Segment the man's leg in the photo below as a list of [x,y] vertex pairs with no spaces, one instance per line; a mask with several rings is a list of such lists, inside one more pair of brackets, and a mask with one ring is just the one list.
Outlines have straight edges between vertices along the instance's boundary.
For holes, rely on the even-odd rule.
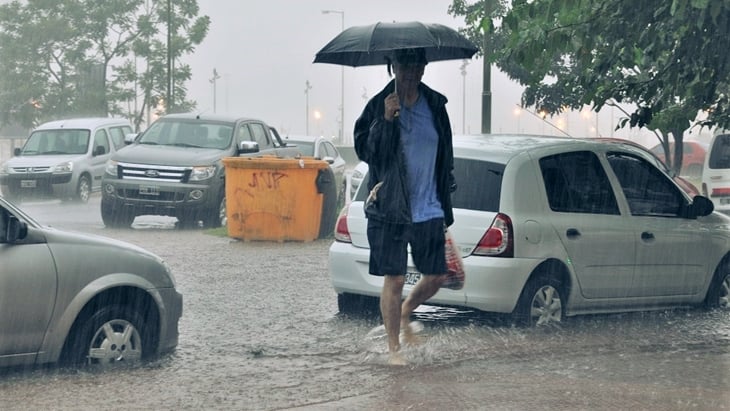
[[384,324],[388,338],[389,362],[395,365],[403,365],[405,362],[398,353],[400,346],[399,340],[401,317],[401,299],[405,278],[403,275],[386,275],[381,293],[380,306]]
[[412,337],[408,326],[412,312],[421,304],[437,293],[445,279],[445,275],[422,275],[421,278],[405,299],[402,304],[400,312],[400,327],[404,330],[404,334],[407,340]]

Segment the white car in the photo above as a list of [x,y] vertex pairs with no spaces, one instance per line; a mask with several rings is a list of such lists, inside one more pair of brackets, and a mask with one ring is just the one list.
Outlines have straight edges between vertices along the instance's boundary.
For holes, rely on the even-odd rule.
[[726,130],[722,130],[713,136],[705,159],[702,174],[702,194],[708,197],[712,200],[717,211],[730,215],[730,133]]
[[[480,135],[454,137],[456,191],[452,195],[456,222],[449,228],[462,255],[466,273],[466,285],[460,290],[442,289],[427,303],[471,308],[487,312],[510,314],[519,324],[542,324],[581,314],[663,309],[672,307],[702,305],[728,307],[730,283],[730,218],[713,211],[712,203],[702,195],[691,198],[661,169],[646,151],[626,144],[553,137]],[[366,177],[352,203],[344,209],[336,225],[335,240],[329,250],[329,269],[340,311],[348,312],[376,308],[383,280],[368,273],[369,249],[363,203],[368,194]],[[409,260],[406,295],[419,275]]]
[[118,150],[125,146],[125,137],[133,131],[128,120],[117,118],[75,118],[44,123],[32,131],[22,148],[16,148],[12,158],[0,166],[0,184],[4,197],[17,200],[27,197],[48,196],[64,199],[72,198],[85,203],[93,191],[99,191],[107,160]]

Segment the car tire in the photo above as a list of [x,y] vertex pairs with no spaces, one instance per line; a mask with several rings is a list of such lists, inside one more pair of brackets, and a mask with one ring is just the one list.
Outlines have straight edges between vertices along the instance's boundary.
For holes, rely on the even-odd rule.
[[716,271],[707,293],[704,303],[705,307],[709,309],[721,308],[724,309],[730,309],[730,269],[726,266],[720,266]]
[[563,288],[560,282],[556,279],[546,275],[538,275],[531,278],[525,286],[521,294],[514,312],[513,317],[518,324],[526,326],[545,325],[562,321],[563,311]]
[[379,313],[379,298],[375,297],[351,294],[347,293],[342,293],[337,295],[338,309],[341,314],[368,314]]
[[149,356],[155,349],[153,345],[154,338],[151,334],[151,330],[147,330],[143,317],[134,309],[120,305],[102,306],[90,316],[79,323],[79,327],[74,327],[64,348],[64,360],[67,364],[75,366],[97,366],[106,367],[125,364],[135,363]]
[[87,203],[89,200],[92,191],[90,179],[88,175],[81,175],[78,182],[77,186],[75,199],[82,203]]
[[135,218],[135,216],[123,209],[116,209],[113,204],[110,204],[102,200],[101,205],[101,215],[104,225],[109,228],[129,228],[132,224]]

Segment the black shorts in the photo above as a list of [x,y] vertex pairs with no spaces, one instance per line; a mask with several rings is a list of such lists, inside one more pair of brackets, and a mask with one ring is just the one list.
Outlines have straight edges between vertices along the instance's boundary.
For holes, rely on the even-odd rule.
[[444,221],[442,217],[424,222],[411,224],[390,224],[379,221],[368,219],[367,235],[370,246],[369,273],[376,276],[394,275],[405,275],[407,270],[408,252],[408,243],[411,247],[411,254],[416,270],[425,275],[440,275],[446,273]]

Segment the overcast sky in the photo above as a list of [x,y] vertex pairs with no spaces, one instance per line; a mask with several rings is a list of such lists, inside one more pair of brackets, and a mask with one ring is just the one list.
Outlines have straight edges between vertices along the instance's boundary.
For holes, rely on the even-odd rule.
[[[369,24],[379,21],[419,21],[444,24],[457,29],[464,26],[463,19],[450,16],[447,11],[452,0],[305,0],[228,1],[218,0],[199,0],[201,13],[212,18],[208,38],[185,61],[192,66],[193,77],[188,86],[189,96],[198,102],[199,110],[213,112],[214,106],[213,69],[221,76],[215,83],[215,111],[240,113],[247,116],[260,118],[279,129],[281,134],[308,134],[339,136],[339,109],[341,98],[341,66],[312,62],[316,53],[342,30],[342,13],[322,14],[323,10],[344,11],[344,27]],[[454,134],[481,132],[482,59],[472,59],[466,67],[466,77],[461,74],[462,61],[434,62],[427,66],[423,81],[449,98],[448,109]],[[517,132],[561,134],[526,111],[516,112],[522,89],[493,67],[492,72],[492,132]],[[344,67],[344,128],[346,141],[351,141],[354,122],[369,97],[380,91],[389,79],[384,65],[354,68]],[[549,119],[575,136],[595,136],[597,123],[600,136],[610,136],[612,126],[621,114],[605,108],[597,122],[594,114],[576,114]],[[652,146],[655,141],[634,131],[618,131],[613,136],[633,139]],[[305,92],[307,80],[311,86],[308,96]],[[315,111],[321,113],[321,119],[315,119]]]

